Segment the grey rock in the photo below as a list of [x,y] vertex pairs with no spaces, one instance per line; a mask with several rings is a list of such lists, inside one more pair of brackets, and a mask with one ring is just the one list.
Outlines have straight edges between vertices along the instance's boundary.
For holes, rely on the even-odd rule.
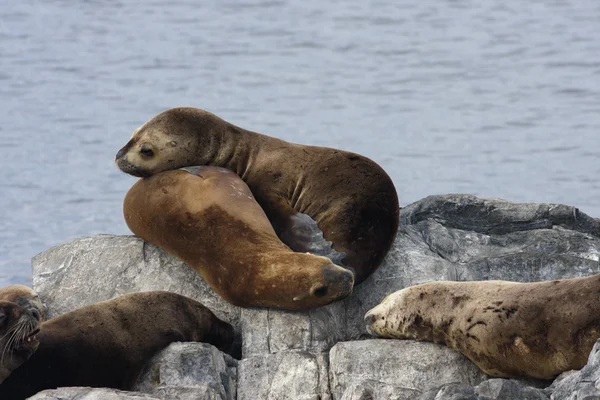
[[29,398],[29,400],[168,400],[161,397],[157,397],[143,393],[139,393],[133,392],[102,388],[76,387],[66,387],[62,388],[43,391]]
[[417,397],[424,391],[445,383],[462,383],[474,386],[486,379],[486,375],[469,360],[460,353],[452,349],[431,343],[403,340],[372,339],[368,340],[338,343],[330,350],[330,388],[334,399],[339,399],[345,396],[352,398],[346,391],[363,381],[375,393],[389,393],[398,399],[409,399]]
[[291,350],[304,350],[316,352],[329,350],[336,342],[346,340],[346,311],[344,302],[337,302],[327,306],[303,312],[292,312],[269,309],[241,309],[241,320],[243,335],[243,356],[245,357]]
[[140,376],[134,390],[151,394],[166,398],[170,397],[183,400],[202,399],[235,400],[236,396],[237,368],[237,361],[209,344],[188,342],[183,343],[179,342],[170,345],[152,358]]
[[283,400],[290,399],[307,400],[328,399],[327,389],[328,385],[327,364],[326,354],[315,354],[305,351],[281,351],[274,354],[248,357],[240,361],[238,365],[238,400]]
[[418,397],[418,400],[478,400],[482,399],[475,393],[475,388],[465,384],[452,383],[441,386],[443,387],[428,390]]
[[517,400],[549,400],[548,394],[543,390],[526,386],[519,381],[506,379],[489,379],[475,387],[465,384],[459,384],[453,383],[444,385],[438,389],[430,390],[422,394],[419,400]]
[[[410,399],[431,394],[436,398],[481,398],[484,389],[486,398],[503,398],[504,393],[527,393],[527,383],[518,387],[506,380],[477,386],[485,378],[470,362],[453,350],[427,343],[374,341],[340,343],[327,353],[337,343],[368,337],[363,320],[365,312],[380,302],[386,295],[411,285],[440,280],[482,280],[499,279],[525,282],[586,276],[600,272],[600,222],[569,206],[546,204],[519,204],[497,199],[481,199],[467,195],[442,195],[428,197],[401,209],[401,225],[394,245],[380,268],[354,291],[346,300],[306,312],[289,312],[266,309],[240,309],[222,300],[207,286],[198,273],[164,251],[135,237],[102,235],[79,239],[52,248],[33,259],[33,285],[48,307],[52,317],[82,306],[136,291],[169,290],[196,299],[214,311],[216,315],[236,327],[238,354],[244,357],[239,363],[237,389],[239,399],[319,398],[349,399]],[[152,395],[185,399],[202,392],[208,398],[230,398],[233,383],[219,385],[214,373],[222,367],[220,360],[208,374],[214,380],[204,381],[184,366],[172,370],[177,379],[154,388]],[[575,384],[580,394],[591,396],[596,384],[586,385],[584,378]],[[195,386],[180,386],[188,374],[196,380]],[[563,387],[558,382],[554,392],[559,393],[571,378],[564,378]],[[218,355],[205,353],[215,363]]]
[[528,400],[548,400],[548,397],[543,390],[538,389],[522,385],[520,382],[514,380],[502,379],[491,379],[480,384],[474,391],[483,399],[504,400],[511,400],[515,399]]
[[597,341],[591,352],[586,365],[580,371],[569,371],[560,375],[546,391],[551,394],[551,400],[600,400],[600,341]]

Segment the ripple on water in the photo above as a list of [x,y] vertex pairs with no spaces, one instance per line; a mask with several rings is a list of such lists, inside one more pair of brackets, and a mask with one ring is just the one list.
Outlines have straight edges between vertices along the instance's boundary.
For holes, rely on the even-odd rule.
[[600,71],[600,43],[597,39],[600,11],[593,1],[551,2],[423,2],[400,0],[325,2],[314,0],[295,2],[254,0],[217,2],[163,1],[82,2],[25,0],[0,8],[0,82],[0,147],[6,150],[0,160],[4,178],[0,182],[0,284],[29,281],[30,257],[54,245],[78,236],[99,232],[129,234],[122,217],[122,198],[136,179],[119,172],[112,159],[136,128],[157,113],[172,106],[189,105],[208,109],[238,125],[300,143],[317,144],[360,152],[382,164],[395,182],[404,205],[434,193],[464,192],[521,201],[540,201],[571,204],[592,215],[600,216],[598,175],[600,171],[600,155],[594,149],[600,129],[600,89],[597,84]]

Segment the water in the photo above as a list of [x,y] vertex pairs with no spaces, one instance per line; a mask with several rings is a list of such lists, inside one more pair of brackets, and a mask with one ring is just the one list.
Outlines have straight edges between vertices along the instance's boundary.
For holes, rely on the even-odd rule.
[[50,247],[80,236],[102,233],[128,234],[121,212],[122,198],[135,179],[117,171],[113,157],[137,127],[163,109],[183,105],[205,108],[238,125],[291,141],[342,148],[367,155],[382,165],[393,177],[403,206],[431,194],[464,193],[527,202],[553,202],[577,206],[592,216],[600,217],[600,154],[597,149],[600,124],[600,2],[596,0],[471,2],[466,0],[418,1],[414,0],[278,1],[114,1],[0,0],[0,150],[0,285],[30,281],[30,257]]

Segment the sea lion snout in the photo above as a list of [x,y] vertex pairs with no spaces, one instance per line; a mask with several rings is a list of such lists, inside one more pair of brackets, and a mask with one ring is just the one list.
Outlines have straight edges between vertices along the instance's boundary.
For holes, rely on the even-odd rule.
[[375,322],[377,318],[377,317],[373,311],[374,310],[369,310],[364,317],[364,322],[366,325],[366,329],[369,334],[374,335],[374,333],[371,327]]
[[354,284],[354,274],[350,271],[344,268],[338,266],[332,263],[329,263],[322,268],[322,274],[326,281],[321,284],[311,288],[311,294],[317,297],[323,297],[329,293],[333,293],[332,290],[336,290],[338,299],[339,298],[347,297],[352,291]]

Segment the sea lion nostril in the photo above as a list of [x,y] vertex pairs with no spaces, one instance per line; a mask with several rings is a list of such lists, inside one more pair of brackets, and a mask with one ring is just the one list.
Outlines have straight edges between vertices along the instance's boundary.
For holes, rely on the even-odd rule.
[[29,310],[33,316],[37,321],[41,321],[41,316],[38,310],[34,308],[33,308]]
[[317,288],[313,291],[313,294],[318,297],[321,297],[326,295],[328,291],[329,286],[322,286]]

